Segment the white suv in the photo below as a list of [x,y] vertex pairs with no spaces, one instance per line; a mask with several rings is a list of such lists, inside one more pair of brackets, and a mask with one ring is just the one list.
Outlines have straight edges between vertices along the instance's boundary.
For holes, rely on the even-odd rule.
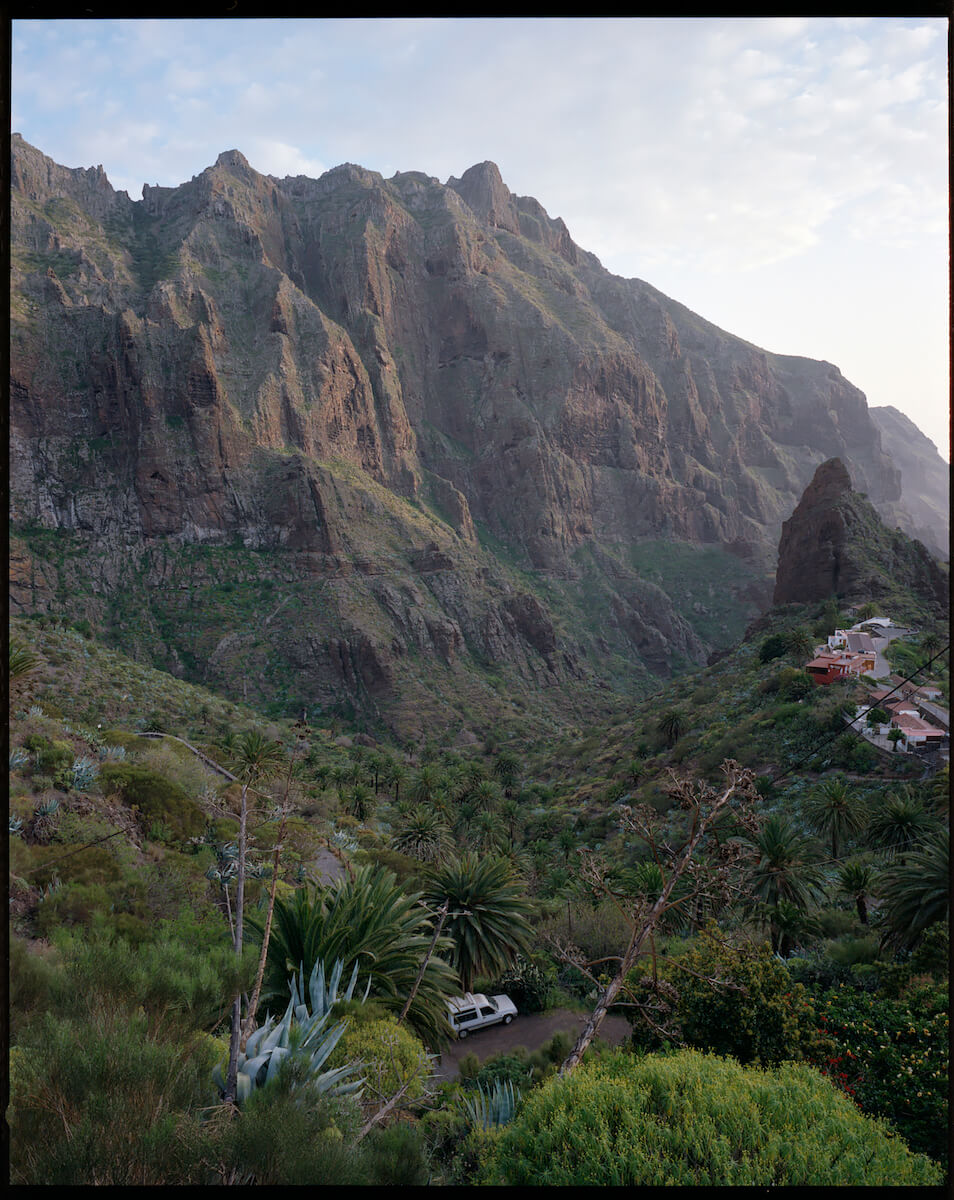
[[463,997],[454,998],[447,1001],[449,1023],[459,1039],[464,1038],[472,1031],[497,1023],[510,1024],[517,1012],[515,1005],[505,994],[489,997],[483,994],[468,993]]

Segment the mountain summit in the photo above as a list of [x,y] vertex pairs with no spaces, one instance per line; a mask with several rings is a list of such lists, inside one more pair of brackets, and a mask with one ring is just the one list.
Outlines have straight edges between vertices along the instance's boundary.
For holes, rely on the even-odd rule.
[[[779,532],[818,464],[837,455],[880,510],[898,512],[902,482],[860,393],[831,364],[767,353],[719,329],[641,281],[613,277],[536,200],[511,194],[493,163],[478,164],[445,184],[416,171],[383,176],[350,163],[315,178],[262,176],[234,149],[179,188],[144,186],[141,202],[113,190],[100,169],[64,169],[15,134],[12,142],[11,471],[15,611],[41,609],[59,591],[88,619],[171,670],[252,692],[327,703],[342,698],[382,714],[412,695],[414,720],[426,719],[422,696],[486,708],[502,675],[558,711],[578,692],[645,686],[729,643],[770,592]],[[58,531],[93,565],[94,584],[83,583],[73,558],[53,557],[43,531]],[[216,590],[223,569],[245,596],[237,607]]]

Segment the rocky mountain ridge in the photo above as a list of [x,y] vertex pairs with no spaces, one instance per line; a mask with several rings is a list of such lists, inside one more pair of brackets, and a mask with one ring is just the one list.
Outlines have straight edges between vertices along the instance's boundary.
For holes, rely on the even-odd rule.
[[[373,699],[386,710],[402,696],[439,698],[471,681],[484,706],[499,703],[500,679],[525,687],[527,699],[553,688],[555,712],[598,682],[625,689],[701,661],[768,598],[779,529],[818,463],[838,453],[876,505],[898,510],[901,482],[861,394],[831,364],[771,355],[716,328],[643,282],[612,277],[536,200],[511,194],[490,162],[445,183],[413,171],[390,178],[348,163],[316,179],[263,177],[235,150],[177,189],[145,186],[141,202],[113,190],[100,168],[66,169],[12,136],[11,477],[14,612],[66,602],[134,648],[181,672],[265,695],[283,673],[295,677],[295,697]],[[246,592],[241,620],[215,591],[223,571]],[[268,623],[255,618],[267,593],[287,598]],[[61,531],[76,552],[50,557],[51,530]],[[705,570],[684,571],[686,555],[705,561]],[[181,596],[193,610],[183,634]],[[122,607],[137,596],[135,618]]]

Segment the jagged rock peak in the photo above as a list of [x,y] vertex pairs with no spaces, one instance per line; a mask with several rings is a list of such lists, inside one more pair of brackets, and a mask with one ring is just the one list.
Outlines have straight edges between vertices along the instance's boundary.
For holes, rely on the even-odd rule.
[[456,191],[476,215],[497,227],[516,233],[520,233],[519,220],[514,197],[504,183],[498,166],[489,160],[469,168],[460,179],[450,177],[446,185]]
[[68,196],[76,200],[90,213],[100,219],[118,205],[127,205],[131,202],[125,192],[115,192],[102,166],[83,168],[71,168],[60,165],[25,140],[20,133],[13,132],[11,136],[11,183],[13,188],[35,201],[44,202],[54,196]]
[[238,167],[246,169],[250,169],[250,164],[243,154],[238,149],[232,149],[220,153],[216,160],[215,166],[220,167]]
[[839,458],[835,457],[826,461],[819,465],[811,482],[803,494],[799,507],[833,501],[852,490],[852,480],[847,468]]
[[947,612],[949,597],[947,577],[922,543],[906,536],[900,529],[887,529],[864,494],[853,491],[848,470],[840,459],[834,458],[821,463],[791,517],[782,525],[774,600],[774,604],[813,603],[834,596],[843,601],[875,600],[903,593],[911,594],[929,611],[942,618]]

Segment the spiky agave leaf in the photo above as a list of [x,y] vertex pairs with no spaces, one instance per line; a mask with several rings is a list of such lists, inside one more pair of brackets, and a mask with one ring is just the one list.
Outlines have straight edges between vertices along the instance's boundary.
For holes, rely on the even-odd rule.
[[505,1081],[498,1079],[492,1089],[485,1093],[482,1086],[478,1084],[478,1094],[474,1096],[461,1095],[460,1100],[460,1107],[472,1127],[486,1131],[509,1123],[512,1119],[522,1095],[510,1080]]

